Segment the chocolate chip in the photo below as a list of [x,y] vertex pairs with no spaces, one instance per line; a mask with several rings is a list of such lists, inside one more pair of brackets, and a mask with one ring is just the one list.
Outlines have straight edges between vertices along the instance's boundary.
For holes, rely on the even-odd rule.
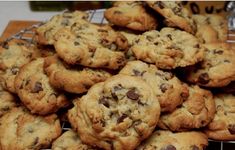
[[214,55],[215,54],[219,54],[219,55],[223,54],[223,50],[215,50],[217,49],[213,50]]
[[231,134],[235,134],[235,124],[229,124],[228,127],[228,129]]
[[133,69],[133,72],[135,76],[140,76],[141,72],[139,70]]
[[161,9],[165,8],[163,3],[160,1],[156,1],[154,4],[157,6],[155,7],[159,7]]
[[190,146],[191,150],[199,150],[199,147],[195,145],[191,145],[193,146]]
[[129,90],[126,94],[129,99],[134,100],[138,100],[139,98],[139,94],[135,93],[135,91],[136,90],[132,89],[130,90]]
[[224,62],[229,63],[231,62],[228,60],[224,60]]
[[114,86],[114,91],[117,91],[123,89],[122,85],[120,84],[116,85],[118,86]]
[[11,70],[12,74],[15,75],[19,72],[19,68],[17,67],[12,67]]
[[154,45],[158,45],[159,43],[158,42],[154,42]]
[[146,39],[151,42],[154,40],[153,37],[152,37],[148,35],[147,34]]
[[165,147],[161,148],[161,150],[176,150],[176,147],[172,145],[168,145]]
[[199,76],[198,81],[199,83],[203,84],[207,84],[210,80],[208,73],[203,73]]
[[8,42],[4,41],[5,42],[1,42],[0,44],[3,48],[8,49],[9,49],[9,47]]
[[196,48],[200,48],[200,46],[201,45],[197,44],[192,47]]
[[118,124],[124,121],[124,119],[128,117],[126,114],[122,114],[122,116],[120,116],[117,120],[117,122]]
[[171,40],[172,40],[172,38],[171,34],[167,34],[166,36]]
[[168,89],[169,85],[170,84],[162,83],[160,86],[160,88],[161,90],[164,94],[167,89]]
[[99,103],[104,105],[105,107],[109,108],[110,106],[109,102],[108,102],[107,98],[103,97],[99,99]]
[[113,92],[111,92],[112,98],[117,101],[118,99],[117,95]]
[[34,86],[34,87],[31,92],[33,93],[37,93],[41,91],[43,91],[42,84],[40,82],[36,82]]
[[122,14],[122,12],[120,11],[116,11],[118,10],[114,11],[114,14]]
[[103,32],[107,33],[108,31],[104,29],[100,29],[96,30],[99,32]]
[[74,43],[75,47],[76,46],[80,45],[80,43],[76,41]]

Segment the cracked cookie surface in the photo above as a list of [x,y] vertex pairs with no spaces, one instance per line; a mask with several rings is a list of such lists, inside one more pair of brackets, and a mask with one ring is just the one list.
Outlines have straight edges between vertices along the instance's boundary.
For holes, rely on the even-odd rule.
[[0,49],[0,69],[3,71],[1,76],[2,80],[2,82],[1,83],[3,88],[13,93],[16,93],[14,85],[14,82],[15,78],[19,71],[21,67],[34,59],[40,55],[39,51],[35,49],[33,45],[22,40],[10,40],[12,41],[2,43]]
[[99,82],[105,81],[105,80],[111,76],[111,74],[105,71],[100,69],[96,69],[84,68],[80,66],[75,66],[71,67],[67,65],[61,60],[59,59],[57,55],[56,55],[49,57],[45,58],[44,66],[44,70],[47,74],[49,78],[50,84],[54,87],[58,89],[64,90],[68,92],[75,93],[83,93],[87,91],[91,86]]
[[89,67],[96,68],[100,68],[117,69],[124,65],[126,61],[124,53],[128,49],[128,44],[127,40],[123,35],[119,33],[114,31],[111,27],[107,25],[101,26],[90,23],[86,21],[81,21],[75,24],[70,28],[65,28],[56,33],[56,41],[54,44],[56,51],[60,58],[62,58],[66,63],[71,64],[77,64]]
[[207,127],[205,131],[209,138],[216,140],[235,140],[235,96],[231,94],[219,94],[215,96],[216,111],[214,119],[212,121]]
[[0,119],[1,124],[0,127],[0,146],[1,150],[15,150],[13,149],[22,150],[39,150],[43,148],[49,148],[49,147],[53,140],[57,138],[61,133],[61,128],[59,120],[55,114],[50,115],[42,117],[43,116],[38,116],[30,114],[25,108],[17,107],[19,108],[14,108],[6,114]]
[[143,2],[131,1],[121,1],[119,2],[115,2],[113,6],[105,11],[104,15],[107,20],[111,23],[118,26],[126,27],[130,29],[141,31],[144,31],[156,29],[157,25],[157,22],[153,15],[149,14],[144,7],[142,3]]
[[215,104],[212,93],[210,91],[202,89],[197,86],[190,86],[189,89],[189,96],[187,100],[183,102],[182,106],[178,107],[174,112],[168,113],[162,115],[159,120],[158,126],[163,129],[168,129],[172,131],[184,131],[194,129],[198,129],[202,127],[204,127],[211,122],[215,114]]
[[88,18],[88,14],[84,12],[79,11],[75,11],[73,12],[64,12],[64,13],[53,16],[50,20],[44,23],[44,24],[37,28],[36,32],[37,34],[37,42],[44,45],[53,45],[53,44],[55,41],[54,37],[57,31],[61,29],[61,28],[65,28],[68,27],[81,20],[87,20]]
[[[199,85],[207,87],[222,87],[228,85],[230,82],[235,80],[235,53],[232,48],[231,46],[226,43],[214,43],[212,44],[205,44],[204,43],[205,49],[206,47],[204,60],[198,64],[189,68],[188,69],[187,73],[186,78],[189,82],[198,84]],[[220,72],[222,71],[223,73]]]
[[172,28],[163,28],[160,32],[158,31],[150,31],[146,32],[138,37],[131,48],[136,58],[144,61],[150,63],[155,63],[155,64],[158,68],[165,69],[173,69],[177,67],[183,67],[187,66],[192,65],[202,60],[204,56],[204,47],[202,46],[197,38],[187,32]]
[[140,142],[150,136],[156,125],[160,114],[160,108],[158,100],[155,99],[154,93],[149,85],[144,81],[136,77],[118,74],[120,75],[113,76],[105,81],[94,85],[85,96],[75,101],[74,106],[69,112],[68,115],[69,121],[74,129],[78,132],[82,141],[87,144],[94,145],[107,150],[111,150],[113,149],[120,150],[122,149],[131,150],[138,146]]
[[203,150],[208,144],[208,139],[206,135],[201,132],[193,131],[184,132],[174,133],[170,131],[164,130],[158,130],[160,131],[155,131],[152,135],[137,148],[137,150]]
[[156,97],[159,101],[161,107],[161,111],[164,112],[170,112],[174,110],[175,110],[175,108],[183,103],[183,101],[187,99],[189,94],[188,89],[188,87],[182,83],[179,79],[170,72],[159,70],[155,65],[147,64],[143,62],[139,61],[129,61],[119,73],[121,74],[125,74],[138,77],[146,81],[152,88],[155,93]]
[[56,112],[59,108],[66,107],[69,103],[69,102],[63,93],[57,91],[53,88],[51,86],[49,83],[49,79],[43,70],[44,60],[43,58],[39,58],[22,67],[15,80],[15,86],[17,93],[20,98],[20,99],[27,108],[30,109],[31,113],[35,113],[38,114],[43,115]]
[[183,30],[192,34],[195,34],[197,29],[197,27],[194,20],[193,21],[192,16],[188,10],[181,5],[181,2],[173,1],[147,1],[146,3],[157,12],[161,14],[162,16],[166,18],[166,24],[171,27],[177,27]]

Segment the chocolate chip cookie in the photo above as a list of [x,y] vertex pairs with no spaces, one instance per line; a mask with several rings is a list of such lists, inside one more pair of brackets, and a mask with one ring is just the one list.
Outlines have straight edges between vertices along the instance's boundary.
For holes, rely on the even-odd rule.
[[83,93],[87,91],[91,86],[99,82],[101,82],[105,80],[111,76],[111,74],[105,71],[100,69],[96,69],[84,68],[80,66],[69,66],[59,59],[57,55],[56,55],[49,57],[45,58],[44,67],[44,69],[49,78],[49,81],[52,86],[58,89],[64,90],[68,92],[75,93]]
[[1,117],[8,112],[13,108],[18,106],[18,99],[13,95],[9,92],[2,89],[2,87],[0,87],[0,117]]
[[141,31],[153,30],[156,29],[157,25],[157,22],[153,15],[147,12],[142,3],[143,2],[137,1],[120,1],[114,3],[113,7],[110,8],[105,11],[104,16],[109,22],[115,25],[123,27],[126,27],[130,29]]
[[192,34],[195,34],[197,29],[197,27],[194,20],[193,21],[192,16],[190,13],[187,9],[183,7],[180,1],[147,1],[146,3],[157,12],[161,14],[162,16],[166,18],[166,24],[171,27],[176,27],[186,31]]
[[156,31],[155,30],[146,32],[138,37],[135,41],[133,47],[132,45],[131,49],[136,57],[136,58],[144,61],[150,63],[155,63],[157,67],[164,69],[172,69],[178,67],[183,67],[187,66],[192,65],[202,60],[204,56],[204,47],[202,46],[197,38],[187,32],[172,28],[163,28],[160,32]]
[[52,143],[52,150],[99,150],[88,145],[82,143],[77,133],[72,130],[67,130],[69,131],[64,132],[61,136]]
[[37,116],[30,114],[25,108],[17,107],[19,108],[14,108],[0,119],[1,124],[0,125],[0,140],[1,150],[31,150],[29,149],[35,150],[39,150],[43,148],[49,148],[52,141],[56,139],[61,133],[61,128],[59,120],[55,114],[50,115],[46,116]]
[[23,66],[16,77],[15,82],[15,86],[17,93],[20,98],[20,99],[27,108],[30,109],[31,113],[35,113],[38,114],[43,115],[55,112],[60,108],[67,106],[69,103],[64,94],[55,90],[49,83],[49,79],[43,70],[44,60],[43,58],[39,58]]
[[213,14],[210,14],[206,15],[194,15],[192,16],[195,21],[196,22],[198,31],[197,30],[196,36],[201,39],[202,42],[205,43],[223,42],[226,42],[227,39],[228,27],[227,19],[221,16]]
[[212,93],[210,91],[202,89],[197,86],[192,86],[190,87],[189,88],[189,95],[188,99],[184,102],[183,102],[182,106],[178,107],[176,110],[171,113],[169,113],[161,115],[158,125],[160,128],[164,129],[168,129],[172,131],[184,131],[196,128],[197,129],[204,127],[209,123],[211,122],[214,117],[215,113],[215,101],[214,101]]
[[85,143],[99,147],[108,150],[119,150],[123,149],[128,150],[132,150],[136,148],[142,140],[146,139],[152,132],[157,124],[160,113],[160,108],[159,103],[154,94],[150,86],[144,81],[136,77],[119,74],[108,79],[104,82],[98,83],[91,87],[87,94],[74,102],[74,106],[68,113],[69,121],[74,129],[79,133],[81,140]]
[[53,45],[55,39],[54,38],[55,35],[58,30],[65,27],[68,27],[81,20],[87,20],[89,15],[87,13],[80,11],[75,11],[73,12],[64,12],[63,14],[59,14],[54,16],[48,21],[46,22],[36,30],[36,34],[37,34],[36,38],[38,43],[45,45]]
[[204,60],[200,63],[194,66],[187,69],[188,73],[186,77],[189,82],[198,84],[199,85],[207,87],[222,87],[228,85],[231,81],[235,80],[235,53],[229,45],[225,43],[213,43],[209,44],[203,44],[206,48]]
[[201,132],[195,131],[182,132],[174,133],[170,131],[164,130],[158,130],[160,131],[155,131],[152,135],[137,148],[137,150],[204,150],[208,144],[208,140],[206,135]]
[[208,136],[210,139],[219,140],[235,140],[235,96],[231,94],[218,94],[220,95],[215,95],[216,111],[215,117],[214,118],[210,124],[207,127],[205,131],[205,132]]
[[66,63],[71,64],[78,64],[89,67],[96,68],[102,68],[117,69],[124,65],[126,61],[125,58],[124,51],[126,51],[128,47],[128,43],[125,37],[121,34],[114,31],[111,27],[107,25],[101,26],[90,23],[86,21],[81,21],[75,24],[70,28],[65,28],[56,33],[56,41],[54,44],[57,53],[58,53],[59,57],[63,59]]
[[39,53],[40,52],[33,48],[35,46],[22,40],[10,40],[12,41],[8,41],[1,43],[0,50],[0,70],[4,71],[3,72],[2,76],[1,74],[2,81],[1,83],[3,88],[13,93],[16,93],[14,85],[15,76],[17,75],[21,67],[25,64],[29,62],[34,59],[40,55]]
[[125,74],[138,77],[146,81],[151,87],[154,91],[157,99],[159,100],[162,112],[170,112],[174,110],[177,106],[181,105],[183,101],[187,99],[189,95],[188,87],[184,84],[175,76],[170,72],[160,70],[154,65],[150,65],[140,61],[129,61],[120,72],[120,74]]

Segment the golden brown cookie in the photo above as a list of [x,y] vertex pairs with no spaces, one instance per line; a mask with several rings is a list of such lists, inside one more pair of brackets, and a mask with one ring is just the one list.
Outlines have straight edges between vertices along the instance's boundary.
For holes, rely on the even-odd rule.
[[84,12],[80,11],[76,11],[72,12],[64,12],[64,13],[53,16],[52,18],[39,27],[38,28],[36,31],[37,36],[36,37],[38,43],[45,45],[53,45],[54,41],[55,41],[54,37],[56,33],[57,32],[62,28],[68,27],[81,20],[87,20],[88,18],[88,14]]
[[215,113],[215,101],[214,101],[212,93],[210,91],[202,89],[197,86],[193,86],[189,87],[189,96],[187,100],[179,107],[174,111],[170,113],[164,114],[162,114],[159,121],[158,126],[163,129],[168,129],[172,131],[182,131],[194,129],[198,129],[202,127],[204,127],[211,122],[214,117]]
[[53,88],[51,86],[49,83],[49,79],[43,70],[44,60],[43,58],[39,58],[27,64],[20,69],[20,71],[16,77],[15,82],[15,86],[17,93],[20,98],[20,99],[27,108],[30,109],[31,113],[35,113],[38,114],[43,115],[56,112],[59,108],[66,107],[69,103],[69,102],[63,93],[57,91]]
[[111,27],[107,25],[101,26],[90,23],[86,21],[81,21],[75,24],[70,28],[64,28],[57,32],[56,37],[56,41],[54,44],[57,53],[59,57],[63,59],[66,63],[71,64],[77,64],[89,67],[96,68],[102,68],[117,69],[123,66],[126,62],[125,58],[124,51],[126,51],[128,47],[128,43],[125,37],[121,34],[114,31]]
[[199,85],[207,87],[222,87],[228,85],[230,82],[235,80],[235,51],[226,43],[213,43],[209,44],[203,44],[206,48],[204,60],[200,63],[196,65],[191,67],[188,69],[188,73],[186,77],[189,82],[198,84]]
[[105,80],[111,76],[111,74],[105,71],[100,69],[96,69],[84,68],[81,66],[69,66],[59,59],[57,55],[56,55],[49,57],[45,58],[44,66],[44,70],[48,76],[49,77],[49,81],[52,86],[58,89],[64,90],[68,92],[75,93],[83,93],[87,91],[91,86],[99,82],[105,81]]
[[1,83],[3,88],[13,93],[16,93],[14,85],[15,76],[17,75],[21,67],[37,57],[41,55],[37,49],[35,49],[34,45],[30,44],[23,40],[17,40],[13,39],[15,40],[8,41],[1,43],[0,50],[0,70],[4,71],[3,72],[1,78],[2,78],[2,82]]
[[101,82],[91,87],[87,94],[74,102],[74,106],[68,113],[69,121],[74,129],[77,131],[82,141],[87,144],[92,145],[108,150],[123,150],[121,149],[132,150],[136,148],[142,140],[146,139],[152,132],[157,124],[160,113],[160,108],[159,103],[154,94],[150,86],[145,82],[139,78],[120,74],[107,79],[105,82]]
[[235,96],[231,94],[218,94],[220,95],[215,95],[216,113],[214,118],[210,124],[207,127],[205,131],[205,132],[208,136],[210,139],[219,140],[235,140]]
[[14,108],[0,119],[1,124],[0,125],[0,149],[3,150],[39,150],[43,148],[49,148],[53,140],[55,140],[61,133],[61,128],[59,120],[55,114],[54,114],[47,116],[38,116],[30,114],[25,108],[17,107],[19,108]]
[[155,30],[149,31],[144,33],[137,38],[136,39],[131,49],[133,52],[136,58],[144,61],[149,63],[153,63],[158,67],[162,69],[173,69],[177,67],[183,67],[195,64],[196,63],[202,61],[202,60],[204,56],[204,47],[202,46],[197,38],[187,32],[172,28],[166,27],[168,28],[163,28],[160,32]]
[[197,29],[197,27],[194,20],[193,21],[191,13],[187,10],[187,9],[182,6],[181,2],[177,1],[147,1],[146,3],[157,12],[161,14],[162,16],[166,18],[166,24],[171,27],[176,27],[186,31],[192,34],[195,34]]
[[156,29],[157,25],[157,22],[153,15],[149,14],[146,10],[143,5],[143,2],[137,1],[120,1],[114,3],[113,7],[110,8],[105,11],[104,15],[107,20],[111,23],[115,25],[123,27],[127,27],[127,28],[140,31],[144,31]]
[[182,132],[174,133],[170,131],[164,130],[158,130],[160,131],[155,131],[152,135],[137,148],[137,150],[204,150],[208,144],[208,140],[206,135],[201,132],[195,131]]
[[121,74],[125,74],[138,77],[146,81],[151,87],[155,93],[156,98],[159,100],[162,112],[170,112],[175,110],[175,108],[183,103],[183,101],[187,99],[189,95],[188,87],[184,84],[175,76],[170,72],[160,70],[154,65],[150,65],[140,61],[129,61],[119,73]]

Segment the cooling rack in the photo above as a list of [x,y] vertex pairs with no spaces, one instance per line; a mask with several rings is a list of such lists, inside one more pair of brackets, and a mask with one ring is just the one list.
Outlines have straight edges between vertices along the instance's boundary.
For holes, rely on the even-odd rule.
[[[30,27],[22,30],[10,37],[5,40],[8,41],[14,39],[20,39],[28,41],[29,43],[33,43],[35,38],[35,29],[41,25],[43,23],[40,23],[33,25]],[[235,150],[235,141],[220,141],[210,140],[209,138],[209,145],[206,150],[225,150],[229,149],[226,147],[230,147],[231,150],[232,150],[231,147],[234,147]],[[89,16],[88,20],[93,23],[103,24],[107,23],[107,21],[103,16],[105,9],[100,9],[96,10],[88,10]],[[228,38],[227,42],[230,43],[235,44],[235,33],[231,32],[228,34]],[[71,129],[71,127],[69,123],[67,122],[62,122],[62,124],[61,124],[63,132],[64,132]],[[50,149],[40,149],[43,150],[52,150]]]

